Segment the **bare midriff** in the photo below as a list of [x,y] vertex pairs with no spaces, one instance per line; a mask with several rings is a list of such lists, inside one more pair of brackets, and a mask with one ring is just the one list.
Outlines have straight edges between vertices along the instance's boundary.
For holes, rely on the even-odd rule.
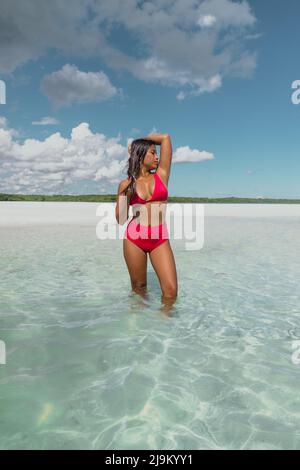
[[165,223],[165,217],[167,205],[167,201],[150,201],[144,204],[136,204],[132,206],[133,214],[133,219],[137,219],[137,223],[139,223],[144,226],[156,226]]

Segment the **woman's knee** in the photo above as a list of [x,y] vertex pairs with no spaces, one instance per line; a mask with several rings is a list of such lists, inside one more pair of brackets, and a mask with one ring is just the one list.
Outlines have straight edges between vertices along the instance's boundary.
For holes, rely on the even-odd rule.
[[172,298],[176,298],[178,293],[178,289],[176,284],[171,283],[162,287],[162,292],[164,297]]

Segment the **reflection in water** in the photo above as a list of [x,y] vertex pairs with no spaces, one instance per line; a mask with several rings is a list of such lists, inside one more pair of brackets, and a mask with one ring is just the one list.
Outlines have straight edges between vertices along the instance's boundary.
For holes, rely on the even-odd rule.
[[7,364],[0,367],[1,404],[0,449],[194,449],[300,449],[298,404],[300,368],[291,361],[293,341],[299,340],[300,265],[295,255],[300,249],[298,218],[240,219],[210,217],[206,220],[204,248],[199,251],[187,252],[179,240],[171,240],[178,271],[179,292],[176,302],[163,302],[157,276],[149,265],[147,291],[130,293],[130,282],[123,258],[121,240],[96,240],[94,226],[61,226],[9,228],[0,227],[0,337],[7,346]]

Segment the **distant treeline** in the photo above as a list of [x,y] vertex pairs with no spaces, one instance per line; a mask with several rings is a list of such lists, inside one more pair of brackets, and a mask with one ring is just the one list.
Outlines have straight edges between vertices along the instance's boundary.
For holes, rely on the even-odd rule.
[[[0,201],[40,201],[63,202],[116,202],[116,194],[100,195],[33,195],[11,194],[0,193]],[[248,198],[230,197],[218,198],[196,197],[175,197],[168,197],[168,202],[173,203],[251,203],[259,204],[263,203],[276,204],[300,204],[300,199],[282,199],[260,198]]]

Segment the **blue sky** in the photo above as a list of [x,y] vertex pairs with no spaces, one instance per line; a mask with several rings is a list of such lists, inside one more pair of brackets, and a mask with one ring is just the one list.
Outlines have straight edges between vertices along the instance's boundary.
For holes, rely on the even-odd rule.
[[292,103],[292,83],[300,78],[300,70],[298,56],[300,4],[298,0],[250,0],[241,2],[228,0],[184,0],[119,1],[73,0],[71,11],[68,1],[23,0],[22,4],[16,0],[1,0],[0,23],[5,26],[0,33],[0,78],[6,83],[6,104],[0,104],[0,192],[92,194],[115,193],[119,181],[126,176],[123,169],[127,159],[127,145],[130,139],[144,136],[153,131],[171,134],[174,156],[169,185],[169,196],[198,196],[219,197],[230,196],[253,197],[300,198],[298,179],[300,169],[299,154],[300,106]]

